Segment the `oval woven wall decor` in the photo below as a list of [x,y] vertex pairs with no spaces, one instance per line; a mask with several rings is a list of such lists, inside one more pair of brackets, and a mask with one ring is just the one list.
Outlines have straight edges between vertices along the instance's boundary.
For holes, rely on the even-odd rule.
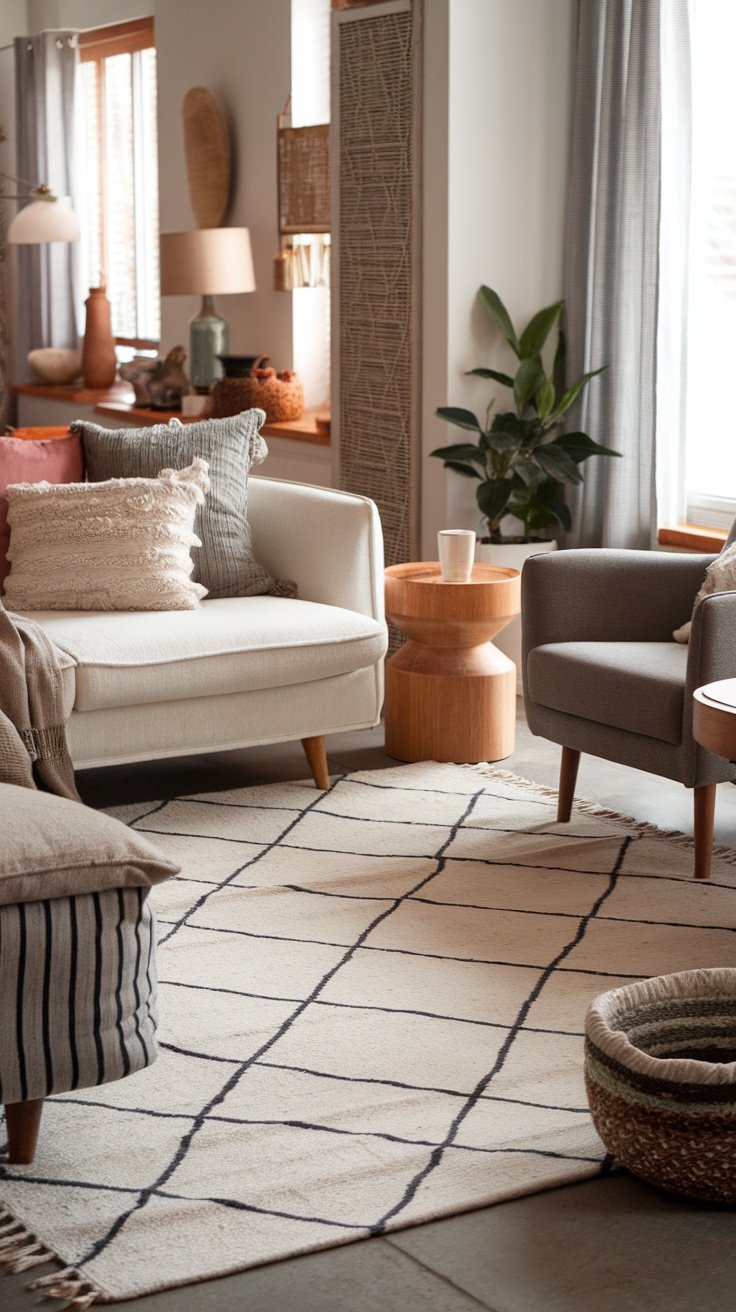
[[203,228],[222,226],[229,202],[231,175],[231,151],[229,134],[224,112],[212,92],[205,88],[197,86],[190,89],[183,98],[182,113],[186,165],[191,204],[197,226]]

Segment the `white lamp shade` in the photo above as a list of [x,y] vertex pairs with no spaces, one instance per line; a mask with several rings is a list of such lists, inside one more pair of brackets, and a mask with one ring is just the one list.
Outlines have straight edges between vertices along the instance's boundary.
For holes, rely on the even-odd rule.
[[33,200],[19,210],[9,226],[7,237],[8,242],[18,244],[34,244],[59,241],[70,242],[80,240],[80,223],[72,208],[69,195],[53,199]]
[[209,296],[252,292],[256,289],[249,228],[206,228],[184,232],[163,233],[160,238],[160,270],[162,295],[196,294]]

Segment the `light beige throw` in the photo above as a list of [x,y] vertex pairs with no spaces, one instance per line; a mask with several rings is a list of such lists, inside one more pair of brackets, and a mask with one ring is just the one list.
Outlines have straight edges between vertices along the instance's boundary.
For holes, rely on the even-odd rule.
[[0,781],[30,787],[42,786],[67,798],[79,800],[74,779],[74,770],[67,748],[63,709],[62,676],[56,649],[41,627],[26,617],[9,613],[0,599]]

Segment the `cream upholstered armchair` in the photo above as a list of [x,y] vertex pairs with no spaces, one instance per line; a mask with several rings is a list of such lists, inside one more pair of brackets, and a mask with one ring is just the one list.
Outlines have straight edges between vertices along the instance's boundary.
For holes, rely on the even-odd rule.
[[692,699],[695,688],[736,674],[736,591],[717,593],[702,598],[695,609],[689,645],[676,644],[671,633],[688,619],[711,556],[610,549],[581,549],[536,556],[526,562],[522,578],[522,654],[525,709],[531,732],[563,745],[557,820],[569,821],[580,755],[585,752],[678,781],[694,791],[695,876],[704,879],[710,872],[716,783],[736,779],[736,766],[698,746],[692,735]]

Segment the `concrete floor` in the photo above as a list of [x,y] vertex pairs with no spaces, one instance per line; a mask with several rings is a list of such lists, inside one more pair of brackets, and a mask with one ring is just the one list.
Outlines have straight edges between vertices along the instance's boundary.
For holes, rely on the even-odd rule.
[[[374,1239],[275,1264],[232,1276],[113,1305],[122,1312],[341,1312],[469,1312],[478,1308],[499,1312],[722,1312],[736,1305],[733,1212],[673,1199],[624,1174],[561,1188]],[[79,782],[83,799],[94,806],[303,777],[305,761],[298,744],[257,749],[246,752],[85,773]],[[692,833],[692,795],[677,784],[591,758],[583,758],[578,783],[579,795],[660,827]],[[560,749],[530,735],[520,712],[515,753],[500,765],[543,784],[556,787]],[[382,730],[378,729],[327,740],[331,771],[378,768],[397,764],[384,754]],[[0,1280],[0,1312],[21,1312],[41,1304],[40,1294],[28,1294],[25,1283],[38,1271]],[[721,785],[717,802],[715,842],[736,847],[736,787]]]

